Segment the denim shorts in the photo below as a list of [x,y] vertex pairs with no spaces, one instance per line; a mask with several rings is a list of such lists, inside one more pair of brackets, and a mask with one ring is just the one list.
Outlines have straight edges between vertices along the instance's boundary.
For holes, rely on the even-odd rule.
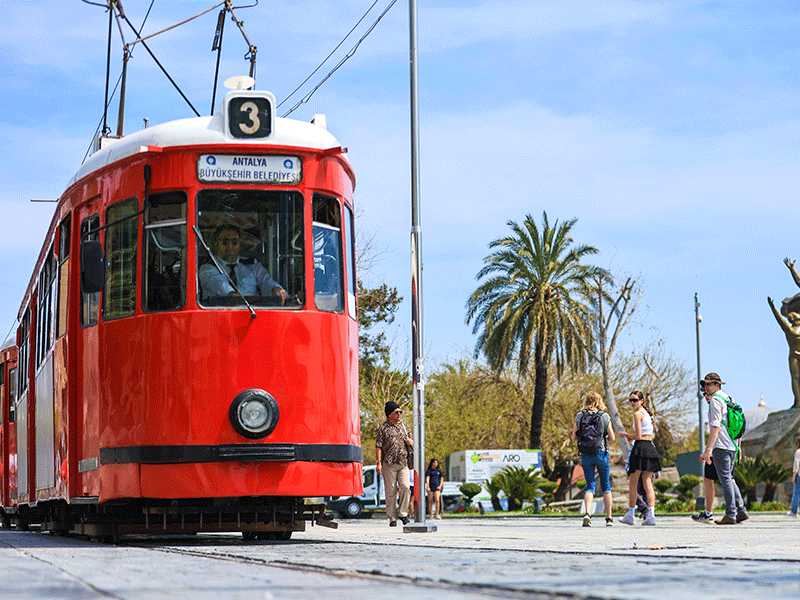
[[611,492],[610,473],[609,456],[608,452],[599,452],[595,455],[585,455],[581,454],[581,465],[583,469],[586,480],[586,485],[585,492],[595,493],[595,469],[599,473],[600,477],[602,493]]

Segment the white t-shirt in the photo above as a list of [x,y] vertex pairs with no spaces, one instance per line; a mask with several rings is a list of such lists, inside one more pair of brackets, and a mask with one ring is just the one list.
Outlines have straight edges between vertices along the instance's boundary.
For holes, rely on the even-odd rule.
[[720,390],[713,395],[710,402],[708,422],[710,427],[719,427],[719,433],[714,448],[720,448],[736,452],[737,448],[730,436],[726,427],[727,421],[727,400],[729,396]]

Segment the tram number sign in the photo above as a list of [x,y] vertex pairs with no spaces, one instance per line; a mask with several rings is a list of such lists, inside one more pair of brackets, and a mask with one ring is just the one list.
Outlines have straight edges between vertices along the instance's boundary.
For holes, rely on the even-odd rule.
[[262,138],[267,137],[271,134],[272,112],[272,105],[268,98],[262,97],[240,96],[230,98],[228,105],[228,119],[230,135],[237,138]]

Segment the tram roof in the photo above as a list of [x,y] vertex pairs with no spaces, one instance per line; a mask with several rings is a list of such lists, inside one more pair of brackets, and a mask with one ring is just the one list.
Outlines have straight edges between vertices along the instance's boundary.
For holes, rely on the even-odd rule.
[[16,337],[13,332],[0,346],[0,351],[6,350],[11,348],[16,345]]
[[68,185],[73,184],[89,174],[105,166],[143,151],[148,146],[166,148],[170,147],[218,144],[235,144],[243,146],[273,146],[306,148],[314,150],[329,150],[341,147],[337,139],[322,126],[292,119],[276,117],[274,130],[269,137],[252,140],[231,138],[225,134],[223,112],[218,109],[213,116],[182,119],[151,126],[118,139],[111,139],[109,144],[92,155],[73,176]]

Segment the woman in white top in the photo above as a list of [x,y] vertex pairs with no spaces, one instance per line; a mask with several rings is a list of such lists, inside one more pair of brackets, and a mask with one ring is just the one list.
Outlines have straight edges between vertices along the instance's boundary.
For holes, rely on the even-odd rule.
[[640,391],[632,391],[629,396],[629,400],[634,410],[633,435],[620,430],[618,433],[634,443],[629,460],[629,499],[628,510],[625,516],[620,519],[621,523],[633,525],[639,479],[641,478],[646,495],[647,506],[647,515],[642,524],[646,526],[655,526],[654,508],[655,504],[655,495],[652,483],[653,474],[661,470],[661,463],[656,449],[653,443],[654,433],[652,413],[646,404],[644,394]]

